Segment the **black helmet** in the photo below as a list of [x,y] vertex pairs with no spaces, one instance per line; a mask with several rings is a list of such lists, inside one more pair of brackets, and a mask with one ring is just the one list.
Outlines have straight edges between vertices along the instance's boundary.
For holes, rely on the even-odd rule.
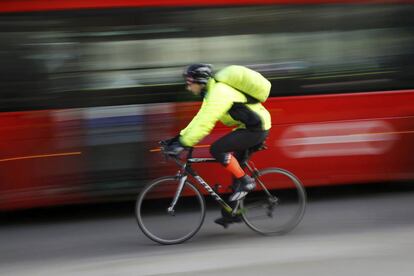
[[212,66],[208,64],[192,64],[186,68],[183,74],[184,77],[186,78],[187,82],[192,82],[202,84],[206,84],[213,74],[212,71]]

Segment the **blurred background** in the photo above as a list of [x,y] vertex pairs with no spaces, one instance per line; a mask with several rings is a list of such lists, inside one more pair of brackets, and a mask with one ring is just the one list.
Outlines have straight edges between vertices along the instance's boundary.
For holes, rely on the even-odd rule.
[[[270,275],[275,271],[288,275],[302,275],[310,271],[304,261],[318,260],[312,271],[321,275],[387,275],[391,274],[412,275],[412,247],[414,154],[414,5],[408,1],[386,1],[269,0],[257,1],[119,0],[97,1],[2,0],[0,6],[0,220],[2,270],[7,275],[47,274],[74,275],[95,273],[118,276],[120,271],[143,275],[184,272],[179,265],[184,260],[193,260],[194,269],[210,269],[203,254],[209,253],[229,262],[218,266],[221,275],[234,275],[232,271],[219,268],[239,266],[238,251],[269,261],[268,266],[246,268],[238,271],[241,276],[259,272]],[[310,208],[298,230],[287,238],[267,239],[246,234],[246,229],[223,232],[209,220],[204,234],[189,247],[157,248],[141,235],[136,242],[133,200],[146,182],[161,176],[175,174],[177,169],[152,150],[157,147],[157,142],[174,136],[188,124],[199,108],[200,100],[185,91],[181,72],[188,64],[201,62],[210,63],[217,70],[231,64],[245,65],[260,72],[272,82],[271,96],[265,104],[272,115],[272,129],[267,142],[269,148],[252,157],[258,167],[281,167],[293,172],[302,180],[310,195]],[[196,168],[210,184],[222,184],[221,194],[229,191],[230,175],[216,164]],[[230,130],[218,124],[212,134],[199,144],[207,145]],[[209,156],[208,148],[197,149],[197,156]],[[293,270],[283,264],[300,262]],[[185,264],[185,269],[191,276],[192,266]],[[73,267],[71,263],[80,261],[81,265]],[[168,259],[174,255],[182,260]],[[342,274],[340,267],[348,269]]]
[[[198,100],[185,91],[181,74],[185,66],[199,61],[214,64],[216,70],[231,64],[242,64],[259,71],[272,81],[272,94],[266,105],[274,117],[268,152],[256,157],[261,165],[285,167],[300,176],[306,185],[346,184],[377,181],[413,179],[414,97],[412,90],[414,86],[414,6],[405,3],[367,4],[322,4],[318,1],[293,5],[285,4],[259,5],[252,2],[245,5],[190,3],[154,3],[148,6],[138,1],[99,4],[96,0],[80,4],[69,0],[58,3],[26,0],[22,2],[6,1],[0,11],[0,111],[0,210],[83,202],[117,200],[134,197],[146,181],[171,172],[170,167],[149,150],[157,146],[157,141],[174,136],[189,122],[198,109]],[[208,144],[226,131],[219,125],[216,131],[202,143]],[[213,180],[209,169],[204,171],[210,181],[228,182],[228,174]],[[200,150],[201,156],[209,151]]]

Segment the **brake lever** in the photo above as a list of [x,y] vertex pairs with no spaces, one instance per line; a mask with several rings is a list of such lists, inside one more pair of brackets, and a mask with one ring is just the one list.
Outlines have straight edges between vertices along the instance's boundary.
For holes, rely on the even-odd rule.
[[173,155],[165,153],[164,148],[162,147],[160,147],[160,149],[164,157],[166,163],[169,159],[180,160],[181,160],[177,155]]

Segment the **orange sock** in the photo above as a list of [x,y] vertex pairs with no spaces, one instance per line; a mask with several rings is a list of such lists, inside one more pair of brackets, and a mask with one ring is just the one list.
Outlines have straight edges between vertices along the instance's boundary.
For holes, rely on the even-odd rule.
[[240,167],[239,163],[236,158],[234,158],[231,154],[230,157],[229,162],[226,166],[225,164],[226,171],[227,170],[233,174],[236,178],[240,178],[244,176],[245,174],[244,170]]

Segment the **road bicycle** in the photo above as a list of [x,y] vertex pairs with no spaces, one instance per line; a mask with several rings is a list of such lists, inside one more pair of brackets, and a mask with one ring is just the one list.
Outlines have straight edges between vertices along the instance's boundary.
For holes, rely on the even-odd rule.
[[[295,228],[303,218],[306,205],[306,195],[304,187],[296,176],[287,170],[276,168],[267,168],[258,170],[250,159],[252,153],[264,149],[264,147],[249,150],[247,160],[243,165],[248,174],[255,178],[257,188],[244,198],[230,205],[219,195],[217,185],[211,186],[192,168],[192,164],[218,162],[213,158],[193,158],[193,148],[188,148],[186,157],[182,159],[178,156],[169,155],[164,152],[165,144],[161,143],[160,152],[173,161],[178,165],[179,170],[175,176],[161,177],[149,183],[141,190],[136,201],[136,217],[139,227],[148,238],[160,244],[176,244],[181,243],[193,237],[200,229],[204,221],[206,212],[206,205],[204,196],[200,190],[202,188],[215,200],[228,215],[240,217],[243,222],[253,230],[263,235],[284,234]],[[187,176],[191,176],[199,186],[194,185]]]

